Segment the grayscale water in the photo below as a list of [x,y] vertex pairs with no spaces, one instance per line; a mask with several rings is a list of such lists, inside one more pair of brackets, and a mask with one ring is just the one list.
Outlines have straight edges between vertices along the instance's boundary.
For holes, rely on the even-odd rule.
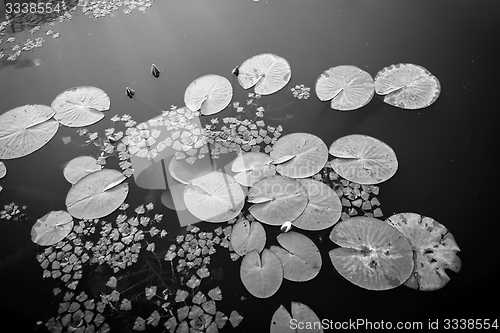
[[[185,88],[195,79],[206,74],[218,74],[230,79],[234,90],[233,101],[245,102],[248,92],[240,87],[231,70],[249,57],[262,53],[273,53],[284,57],[293,68],[290,83],[284,90],[264,100],[270,109],[293,101],[289,88],[301,83],[311,88],[311,98],[277,110],[267,124],[283,125],[284,133],[305,132],[319,136],[328,146],[339,137],[357,133],[375,137],[390,145],[397,154],[399,168],[394,177],[381,185],[379,198],[385,217],[401,212],[413,212],[434,218],[450,230],[461,249],[462,270],[457,274],[450,272],[451,281],[440,291],[420,292],[403,286],[384,292],[369,291],[351,284],[334,270],[327,253],[336,246],[328,239],[329,229],[322,233],[322,242],[315,233],[307,233],[319,246],[324,261],[319,276],[308,282],[284,282],[276,294],[268,299],[257,299],[247,292],[239,279],[239,262],[231,262],[224,250],[217,254],[211,266],[224,268],[221,308],[227,315],[234,308],[245,317],[235,332],[268,332],[273,312],[282,304],[289,310],[292,300],[308,304],[320,318],[342,321],[365,319],[373,321],[422,321],[426,326],[429,320],[498,318],[495,302],[498,297],[498,224],[495,205],[498,170],[494,163],[498,150],[497,128],[498,110],[498,62],[500,55],[498,50],[500,3],[496,1],[420,0],[377,1],[287,0],[156,0],[144,14],[135,10],[126,16],[121,9],[109,16],[95,20],[75,11],[71,19],[50,28],[60,33],[60,38],[51,38],[38,31],[46,40],[43,47],[24,53],[14,61],[0,59],[0,114],[24,104],[49,104],[61,91],[76,86],[95,86],[105,91],[111,99],[111,108],[104,119],[90,128],[101,132],[111,125],[110,118],[116,114],[129,114],[138,122],[150,119],[173,105],[182,106]],[[96,153],[95,147],[85,145],[74,129],[61,126],[55,137],[43,148],[25,157],[4,161],[9,173],[1,180],[0,207],[11,202],[26,206],[31,223],[0,222],[0,316],[12,332],[31,332],[37,321],[45,321],[52,315],[52,280],[42,280],[42,271],[35,257],[39,250],[30,240],[30,229],[35,220],[52,210],[65,210],[65,196],[71,186],[62,175],[63,166],[74,157]],[[382,68],[399,62],[422,65],[439,79],[443,91],[437,101],[428,108],[413,111],[388,106],[378,94],[365,106],[352,112],[335,111],[315,96],[314,87],[317,78],[326,69],[340,65],[355,65],[374,76]],[[163,207],[158,196],[156,202],[157,210],[165,215],[163,227],[174,232],[179,229],[175,212]],[[128,180],[131,188],[127,202],[138,205],[151,193],[133,185],[133,177]],[[163,70],[158,80],[150,75],[151,62]],[[136,98],[130,100],[125,94],[126,85],[136,90]],[[16,34],[20,40],[35,37],[24,31]],[[73,143],[66,145],[60,139],[71,135]],[[279,234],[275,230],[268,232],[268,240]],[[229,111],[225,110],[218,117],[227,116]]]

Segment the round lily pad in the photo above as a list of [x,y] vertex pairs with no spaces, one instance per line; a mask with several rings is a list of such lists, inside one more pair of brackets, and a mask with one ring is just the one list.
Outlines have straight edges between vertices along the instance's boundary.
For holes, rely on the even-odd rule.
[[205,75],[194,80],[187,88],[185,92],[184,99],[185,104],[190,110],[195,111],[200,110],[202,115],[211,115],[219,112],[226,108],[232,98],[233,90],[230,82],[224,77],[214,74]]
[[32,153],[45,145],[56,133],[59,127],[58,122],[52,118],[56,112],[52,108],[44,105],[26,105],[24,106],[15,108],[0,115],[0,159],[12,159],[22,157]]
[[71,231],[73,227],[73,218],[67,211],[51,211],[36,221],[31,230],[31,238],[34,243],[44,246],[49,246],[55,244],[66,237]]
[[109,169],[102,169],[102,170],[94,172],[84,177],[73,186],[68,193],[66,199],[66,205],[69,213],[74,217],[81,219],[92,219],[104,217],[116,210],[124,201],[128,194],[129,189],[127,183],[123,183],[126,177],[120,171]]
[[268,95],[277,92],[286,86],[290,79],[291,75],[291,68],[288,62],[283,58],[274,54],[267,53],[254,56],[246,60],[239,68],[238,80],[240,84],[245,90],[255,86],[255,93],[262,95]]
[[230,176],[221,172],[212,172],[199,176],[192,180],[190,185],[186,186],[184,194],[184,199],[187,209],[196,217],[203,221],[210,222],[225,222],[237,216],[243,207],[245,200],[245,195],[240,185]]
[[328,159],[328,149],[325,143],[318,137],[314,135],[306,133],[294,133],[283,136],[276,142],[270,155],[276,165],[276,171],[285,176],[293,178],[304,178],[309,177],[319,172],[325,165]]
[[384,221],[368,217],[353,217],[335,225],[330,235],[330,240],[342,247],[333,249],[329,252],[330,258],[335,268],[341,275],[352,283],[363,288],[371,290],[385,290],[394,288],[406,282],[412,272],[414,267],[412,246],[404,235]]
[[323,72],[316,81],[316,94],[321,101],[331,100],[331,108],[340,111],[348,111],[357,109],[367,104],[372,98],[374,94],[374,83],[372,78],[369,73],[354,66],[348,65],[340,65],[342,66],[333,67]]
[[7,169],[4,163],[0,161],[0,179],[4,177],[7,173]]
[[183,184],[188,185],[195,178],[200,175],[212,172],[213,168],[211,163],[210,158],[206,157],[201,159],[196,159],[195,163],[189,163],[184,160],[177,160],[176,158],[172,158],[169,164],[168,170],[170,174],[174,179]]
[[243,257],[240,269],[240,276],[243,284],[252,295],[259,298],[267,298],[275,294],[281,285],[283,278],[283,270],[279,257],[267,248],[262,251],[262,258],[256,250],[253,250],[249,252]]
[[251,187],[248,193],[248,202],[254,203],[248,210],[255,218],[261,222],[272,225],[281,225],[287,221],[293,221],[302,214],[307,205],[308,201],[307,193],[301,184],[292,178],[280,176],[271,176],[260,180]]
[[87,175],[96,171],[101,170],[102,166],[98,164],[96,159],[91,156],[80,156],[75,158],[68,162],[63,171],[63,175],[68,182],[74,185],[81,179]]
[[375,138],[364,135],[353,134],[339,138],[330,147],[329,152],[336,158],[330,161],[331,166],[337,174],[346,179],[355,183],[367,185],[380,183],[389,179],[396,173],[398,166],[396,155],[392,148],[383,142]]
[[405,285],[412,288],[420,290],[436,290],[445,286],[450,280],[449,276],[446,274],[445,269],[449,269],[457,273],[461,270],[461,261],[457,254],[460,250],[452,234],[448,231],[446,227],[429,217],[425,217],[414,213],[400,213],[392,216],[387,219],[388,223],[400,231],[410,242],[416,255],[414,264],[415,270]]
[[98,88],[90,86],[82,86],[68,89],[59,94],[50,105],[57,112],[53,117],[63,125],[70,127],[80,127],[92,125],[102,119],[104,115],[101,111],[109,110],[110,106],[110,100],[108,95],[102,90]]
[[[305,304],[298,302],[292,302],[291,308],[292,316],[282,304],[275,312],[271,320],[270,333],[291,333],[305,331],[303,332],[318,333],[322,333],[323,331],[321,327],[312,327],[317,323],[321,322],[318,316]],[[293,318],[297,324],[300,323],[304,326],[304,329],[292,329],[291,324]],[[311,327],[305,326],[310,325]]]
[[314,243],[307,237],[299,233],[291,231],[293,232],[283,233],[277,237],[278,243],[282,246],[271,246],[271,250],[278,256],[282,264],[284,273],[284,278],[288,280],[298,282],[312,280],[319,272],[322,265],[322,259],[319,250]]
[[389,66],[379,71],[375,77],[375,92],[380,95],[385,95],[384,100],[385,103],[404,109],[419,109],[427,107],[436,101],[439,96],[441,91],[441,87],[438,79],[422,66],[411,64],[403,64],[398,64]]
[[241,256],[243,256],[247,253],[253,250],[257,250],[260,253],[264,248],[266,241],[266,235],[264,227],[258,221],[251,222],[245,219],[241,219],[233,226],[230,239],[231,240],[231,244],[235,252]]
[[321,230],[326,229],[337,223],[342,213],[342,204],[337,194],[332,189],[332,188],[321,182],[311,179],[298,179],[298,180],[307,192],[308,198],[308,203],[304,211],[297,219],[293,221],[293,225],[299,229],[308,230]]
[[233,172],[238,172],[234,177],[237,182],[244,186],[253,186],[258,181],[263,178],[275,175],[275,166],[271,164],[273,160],[269,155],[258,152],[251,152],[247,153],[243,153],[239,155],[234,160],[231,167]]

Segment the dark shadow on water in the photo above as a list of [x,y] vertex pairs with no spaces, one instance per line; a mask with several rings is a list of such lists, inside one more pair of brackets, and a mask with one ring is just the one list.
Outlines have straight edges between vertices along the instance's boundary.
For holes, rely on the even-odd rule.
[[7,55],[1,60],[0,61],[0,71],[7,67],[12,66],[18,69],[27,68],[34,66],[36,66],[34,60],[26,58],[22,59],[18,58],[12,61],[7,60]]

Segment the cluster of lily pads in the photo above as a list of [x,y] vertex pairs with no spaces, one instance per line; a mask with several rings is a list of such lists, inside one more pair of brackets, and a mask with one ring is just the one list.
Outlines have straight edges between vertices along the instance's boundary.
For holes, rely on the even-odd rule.
[[127,7],[123,9],[124,14],[129,14],[135,9],[143,13],[147,10],[147,8],[151,7],[154,0],[112,0],[108,1],[84,0],[79,2],[79,6],[82,6],[82,12],[86,15],[95,19],[103,17],[110,15],[114,11],[116,11],[122,7]]

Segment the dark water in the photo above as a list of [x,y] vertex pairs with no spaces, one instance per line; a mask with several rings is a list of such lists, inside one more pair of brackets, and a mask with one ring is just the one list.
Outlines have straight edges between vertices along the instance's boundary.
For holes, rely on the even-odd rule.
[[[335,272],[326,253],[335,246],[326,238],[320,243],[324,264],[319,275],[310,282],[295,283],[286,281],[272,298],[257,301],[243,289],[238,274],[239,264],[227,265],[221,285],[228,309],[237,308],[244,317],[240,331],[267,332],[273,311],[281,304],[289,308],[291,300],[308,304],[319,317],[339,321],[366,319],[373,321],[423,321],[450,318],[498,318],[495,302],[498,298],[498,274],[497,222],[494,200],[498,171],[493,162],[498,149],[497,129],[498,97],[498,47],[500,3],[493,1],[365,1],[273,0],[254,2],[250,0],[198,0],[156,1],[144,14],[137,11],[125,16],[120,10],[114,16],[95,20],[79,15],[52,28],[62,34],[59,39],[48,38],[43,47],[24,54],[15,62],[0,60],[0,113],[25,104],[49,104],[61,91],[74,86],[88,85],[102,88],[111,98],[111,107],[105,119],[92,127],[101,131],[110,125],[109,118],[116,114],[131,114],[136,121],[147,120],[173,105],[183,106],[184,90],[193,79],[205,74],[220,74],[232,80],[235,101],[245,102],[247,94],[230,75],[232,68],[253,55],[268,52],[285,57],[292,67],[292,77],[288,88],[302,83],[311,88],[322,71],[341,64],[355,65],[373,75],[390,64],[405,62],[423,65],[441,81],[442,94],[431,107],[417,111],[402,110],[386,105],[378,95],[362,109],[344,113],[331,110],[328,103],[319,102],[312,90],[309,101],[297,101],[273,114],[275,119],[291,119],[283,123],[284,133],[307,132],[320,136],[328,145],[341,136],[357,133],[373,136],[389,144],[397,154],[400,168],[394,177],[382,185],[379,197],[386,217],[396,212],[413,212],[432,217],[450,230],[461,249],[462,271],[458,274],[450,273],[451,281],[444,289],[433,292],[420,292],[404,287],[382,292],[367,291],[353,285]],[[76,156],[94,153],[96,148],[62,144],[60,137],[69,136],[80,141],[73,129],[61,127],[52,141],[42,149],[21,159],[4,161],[8,169],[8,176],[1,180],[0,206],[12,201],[28,206],[28,214],[35,220],[51,210],[65,209],[64,198],[70,187],[62,175],[63,165]],[[36,249],[29,244],[29,225],[11,223],[2,224],[0,231],[0,261],[18,254],[17,264],[3,265],[0,274],[1,315],[22,331],[29,331],[36,320],[44,320],[51,297],[50,283],[42,280],[42,271],[35,259]],[[266,100],[271,109],[292,101],[292,96],[284,90]],[[150,63],[155,63],[162,71],[159,82],[149,74]],[[131,195],[128,201],[142,202],[150,193],[145,190]],[[125,94],[125,85],[134,88],[137,99],[130,100]],[[163,208],[168,219],[175,219],[175,215]],[[26,31],[18,36],[30,37]]]

